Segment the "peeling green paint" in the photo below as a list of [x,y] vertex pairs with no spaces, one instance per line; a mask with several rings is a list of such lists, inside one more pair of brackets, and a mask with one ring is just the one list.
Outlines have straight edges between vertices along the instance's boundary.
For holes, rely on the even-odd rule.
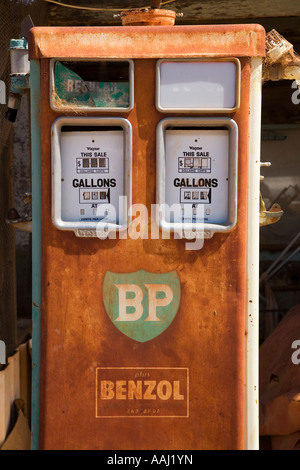
[[129,106],[129,82],[106,82],[94,81],[90,82],[84,80],[76,73],[62,64],[58,60],[55,64],[55,88],[54,101],[58,104],[65,106],[69,105],[81,107],[82,106],[96,107],[125,108]]

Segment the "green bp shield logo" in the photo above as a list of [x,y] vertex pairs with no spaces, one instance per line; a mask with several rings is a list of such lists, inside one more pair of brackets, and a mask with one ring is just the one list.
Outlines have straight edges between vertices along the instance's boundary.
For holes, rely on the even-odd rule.
[[112,322],[122,333],[135,340],[141,342],[146,342],[156,337],[166,330],[176,316],[180,301],[180,283],[178,275],[176,271],[159,274],[141,270],[137,272],[122,274],[107,271],[104,278],[103,287],[103,299],[106,311]]

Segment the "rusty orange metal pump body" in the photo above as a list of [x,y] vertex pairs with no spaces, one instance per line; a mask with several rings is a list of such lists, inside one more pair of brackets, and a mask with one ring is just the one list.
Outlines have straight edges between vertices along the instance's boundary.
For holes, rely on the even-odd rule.
[[[242,449],[244,445],[245,405],[245,322],[247,246],[247,210],[250,59],[264,55],[264,30],[258,25],[231,25],[227,26],[210,26],[67,28],[33,28],[30,33],[29,45],[30,57],[41,62],[42,208],[42,268],[40,422],[40,449]],[[184,249],[185,240],[171,239],[118,239],[78,238],[73,232],[56,229],[51,220],[51,127],[56,118],[75,113],[51,109],[49,102],[50,79],[49,70],[51,58],[116,59],[128,58],[134,61],[134,106],[129,112],[115,111],[109,115],[125,118],[132,125],[132,202],[146,205],[149,212],[156,199],[156,125],[169,115],[155,109],[156,61],[163,58],[213,58],[236,57],[241,62],[241,105],[229,116],[236,122],[239,132],[238,155],[238,213],[236,226],[228,233],[219,233],[204,242],[202,250],[189,251]],[[118,329],[107,313],[104,288],[107,272],[128,275],[145,272],[144,284],[151,285],[151,274],[175,273],[180,285],[180,297],[176,314],[169,327],[148,341],[137,341]],[[99,109],[89,112],[77,110],[76,116],[108,116]],[[159,304],[154,292],[153,302]],[[184,116],[179,111],[174,116]]]

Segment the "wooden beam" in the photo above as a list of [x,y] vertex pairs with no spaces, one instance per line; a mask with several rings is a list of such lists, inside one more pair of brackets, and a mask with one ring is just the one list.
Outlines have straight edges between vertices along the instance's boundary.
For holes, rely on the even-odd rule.
[[169,5],[171,9],[181,10],[186,18],[191,19],[196,17],[201,20],[205,20],[214,21],[219,19],[226,20],[240,18],[256,18],[277,17],[300,16],[300,4],[299,0],[291,0],[287,1],[279,0],[201,0],[201,2],[194,2],[196,1],[187,2],[177,1]]
[[[201,2],[192,0],[188,1],[176,0],[174,2],[163,4],[163,8],[174,10],[177,13],[183,13],[183,17],[178,17],[175,24],[203,24],[208,23],[215,24],[220,22],[225,23],[230,22],[241,22],[245,20],[256,23],[266,19],[279,18],[284,19],[289,17],[295,19],[295,26],[299,29],[300,4],[299,0],[202,0]],[[150,0],[114,0],[99,2],[99,0],[84,2],[80,0],[56,0],[54,1],[85,8],[87,9],[76,9],[51,3],[51,0],[46,0],[50,8],[50,12],[49,25],[53,26],[68,25],[80,25],[99,26],[107,24],[112,25],[120,24],[120,18],[114,17],[117,13],[129,8],[142,8],[150,5]],[[99,10],[90,10],[87,8],[99,8]]]
[[[241,18],[251,18],[300,16],[300,4],[299,0],[222,0],[206,0],[196,1],[192,0],[188,1],[177,0],[164,4],[164,0],[162,2],[162,8],[175,10],[177,12],[182,12],[188,21],[190,21],[196,18],[203,20],[211,20]],[[107,16],[111,12],[116,9],[120,11],[130,8],[139,8],[150,7],[151,0],[122,0],[124,1],[116,0],[104,1],[99,4],[99,0],[90,1],[70,0],[52,0],[58,2],[85,8],[87,10],[73,9],[77,13],[90,11],[90,14],[102,16]],[[62,7],[57,6],[66,10],[72,11],[72,8]],[[46,0],[47,1],[51,3],[51,0]]]

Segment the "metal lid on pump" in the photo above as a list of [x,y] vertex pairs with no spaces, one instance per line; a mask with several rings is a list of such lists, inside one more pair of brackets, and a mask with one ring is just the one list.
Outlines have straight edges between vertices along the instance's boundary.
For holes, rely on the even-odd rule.
[[158,8],[145,8],[143,9],[139,9],[129,10],[121,12],[120,16],[122,21],[122,26],[174,26],[175,22],[176,13],[171,10],[166,10]]

